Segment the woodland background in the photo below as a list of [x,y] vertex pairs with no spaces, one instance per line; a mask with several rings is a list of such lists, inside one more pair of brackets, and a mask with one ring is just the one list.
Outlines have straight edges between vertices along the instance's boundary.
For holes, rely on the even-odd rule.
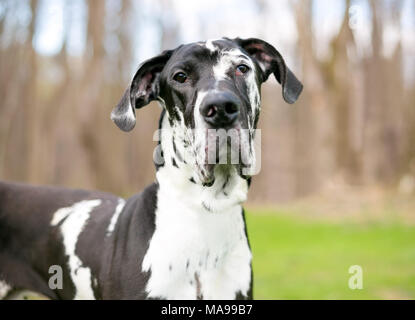
[[98,1],[70,0],[0,0],[0,179],[41,184],[65,185],[71,187],[100,189],[127,196],[140,190],[154,179],[154,168],[151,155],[155,144],[152,140],[160,110],[157,104],[139,110],[137,128],[130,134],[120,132],[109,119],[110,110],[117,103],[139,63],[166,48],[173,48],[184,42],[227,36],[256,37],[263,38],[277,47],[306,87],[298,104],[289,106],[282,101],[280,88],[273,79],[263,86],[263,112],[259,126],[262,130],[262,172],[255,177],[249,203],[275,204],[319,194],[361,194],[361,190],[396,190],[413,195],[415,165],[415,2],[400,0],[325,1],[321,0],[287,1],[255,0],[231,1],[180,1],[162,0],[148,1],[116,0]]
[[[161,109],[154,103],[137,111],[137,127],[128,134],[121,132],[109,119],[110,112],[118,102],[140,62],[168,48],[173,48],[182,43],[222,37],[259,37],[271,43],[282,53],[290,67],[304,84],[304,92],[296,105],[287,105],[282,100],[280,87],[273,79],[263,86],[263,106],[259,126],[262,130],[262,170],[253,180],[247,207],[248,232],[253,253],[254,297],[260,299],[415,299],[415,0],[218,0],[200,1],[178,0],[0,0],[0,179],[108,191],[126,197],[135,193],[154,180],[153,150],[156,144],[152,140]],[[349,286],[349,266],[360,265],[363,271],[363,290],[351,290]]]

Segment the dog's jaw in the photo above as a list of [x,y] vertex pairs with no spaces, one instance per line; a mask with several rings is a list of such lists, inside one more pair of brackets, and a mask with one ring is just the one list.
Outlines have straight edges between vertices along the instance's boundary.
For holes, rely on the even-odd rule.
[[[246,180],[250,178],[252,170],[256,164],[255,148],[254,147],[255,130],[250,121],[248,129],[243,129],[239,125],[228,131],[223,129],[217,130],[209,128],[199,115],[198,101],[194,108],[194,114],[195,128],[190,128],[186,125],[183,115],[176,106],[176,113],[179,117],[179,120],[173,120],[168,113],[168,108],[165,108],[164,103],[159,103],[166,111],[160,123],[159,139],[163,157],[164,166],[172,166],[187,172],[191,172],[189,179],[195,183],[207,187],[212,187],[220,174],[227,176],[235,174]],[[203,92],[198,95],[203,97]]]
[[[241,205],[247,199],[248,185],[247,180],[241,177],[236,166],[226,165],[214,165],[212,169],[204,167],[199,171],[196,164],[186,162],[183,153],[188,152],[192,153],[196,151],[192,148],[179,148],[179,143],[172,141],[180,141],[183,136],[177,136],[177,127],[171,125],[166,114],[161,121],[161,137],[160,146],[162,150],[164,160],[164,164],[158,168],[156,175],[159,184],[168,185],[172,186],[172,192],[176,192],[178,199],[182,198],[189,202],[189,206],[205,211],[218,213],[223,212],[232,207]],[[209,180],[201,180],[208,176],[214,176],[213,182],[209,184]],[[189,194],[195,195],[189,198]]]

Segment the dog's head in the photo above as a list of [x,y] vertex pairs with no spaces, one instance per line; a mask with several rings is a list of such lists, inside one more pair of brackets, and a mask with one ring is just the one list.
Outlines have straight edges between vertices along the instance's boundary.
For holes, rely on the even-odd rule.
[[[214,179],[214,168],[218,163],[227,166],[236,166],[241,176],[246,177],[241,169],[252,166],[255,158],[253,144],[253,140],[260,111],[260,86],[272,73],[281,85],[284,100],[289,103],[294,103],[298,98],[302,90],[302,85],[288,68],[279,52],[271,45],[259,39],[223,39],[182,45],[174,50],[168,50],[157,56],[142,63],[120,102],[112,112],[111,118],[119,128],[125,131],[133,130],[136,122],[135,110],[144,106],[153,100],[158,100],[166,111],[170,128],[174,131],[173,138],[174,148],[180,159],[193,159],[197,179],[204,184],[211,184]],[[237,154],[239,161],[231,158],[230,154]]]

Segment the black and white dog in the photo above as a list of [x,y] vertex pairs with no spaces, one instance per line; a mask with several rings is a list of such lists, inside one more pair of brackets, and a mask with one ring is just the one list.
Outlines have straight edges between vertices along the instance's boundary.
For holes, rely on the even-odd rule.
[[[112,112],[111,117],[118,127],[125,131],[132,130],[136,123],[135,110],[157,99],[163,108],[160,121],[161,137],[157,153],[163,160],[157,162],[156,181],[142,192],[126,200],[101,192],[65,189],[54,187],[41,187],[10,183],[0,183],[0,298],[7,298],[14,290],[27,289],[57,299],[252,299],[251,253],[247,237],[242,204],[246,198],[250,181],[249,169],[255,164],[254,135],[260,112],[260,86],[273,73],[280,84],[285,102],[294,103],[302,91],[302,85],[288,68],[280,54],[273,46],[259,39],[223,39],[183,45],[146,61],[140,66],[124,96]],[[209,129],[235,130],[237,137],[238,154],[245,159],[242,163],[212,163],[207,161],[211,152],[208,147]],[[50,266],[60,266],[62,270],[62,288],[50,289]],[[226,140],[214,148],[220,155],[228,144]]]

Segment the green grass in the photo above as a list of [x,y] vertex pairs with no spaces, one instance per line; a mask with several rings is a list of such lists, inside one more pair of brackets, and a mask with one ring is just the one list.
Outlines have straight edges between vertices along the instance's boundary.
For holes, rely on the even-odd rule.
[[[254,299],[415,299],[415,228],[398,224],[338,224],[307,220],[272,211],[255,211],[255,214],[248,211],[247,216],[248,231],[253,253],[254,285]],[[363,290],[351,290],[348,286],[349,275],[348,270],[351,265],[360,265],[363,270]]]

